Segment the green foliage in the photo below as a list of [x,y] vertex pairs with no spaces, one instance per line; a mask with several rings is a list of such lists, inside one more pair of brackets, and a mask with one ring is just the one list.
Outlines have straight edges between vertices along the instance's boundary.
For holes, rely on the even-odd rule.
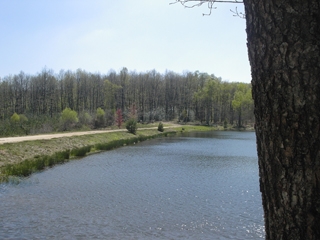
[[196,92],[194,94],[194,99],[204,110],[200,120],[205,120],[206,124],[210,125],[210,122],[214,119],[212,119],[214,108],[215,103],[219,102],[219,101],[221,97],[221,85],[220,80],[215,77],[211,76],[206,76],[206,80],[204,86]]
[[164,130],[164,126],[162,122],[159,122],[158,129],[158,131],[163,132]]
[[69,150],[65,150],[65,151],[58,152],[54,154],[57,164],[58,163],[64,162],[64,160],[68,160],[70,156],[70,152]]
[[0,136],[13,135],[25,135],[29,134],[30,130],[30,126],[31,127],[28,121],[28,119],[24,114],[20,114],[14,113],[10,118],[10,122],[6,121],[4,121],[1,123],[0,132]]
[[99,151],[100,150],[105,150],[103,151],[110,150],[116,147],[115,141],[110,141],[112,142],[103,143],[99,143],[95,145],[95,149]]
[[60,122],[61,122],[62,130],[70,130],[74,124],[75,125],[79,120],[78,119],[78,115],[76,111],[72,110],[69,108],[65,108],[62,112]]
[[23,114],[21,114],[19,116],[20,118],[20,122],[23,123],[28,122],[28,118]]
[[97,107],[96,114],[95,126],[96,128],[100,127],[104,127],[105,125],[105,111],[101,108],[99,107],[98,109]]
[[95,149],[98,150],[102,150],[107,151],[105,150],[110,150],[127,145],[133,144],[137,142],[140,142],[157,137],[158,136],[168,136],[168,134],[175,134],[175,132],[170,132],[168,133],[162,133],[155,135],[147,136],[139,135],[141,136],[136,136],[126,139],[124,139],[116,140],[104,143],[99,143],[94,146]]
[[34,159],[32,159],[26,160],[18,164],[14,164],[14,165],[11,164],[7,165],[2,168],[2,173],[6,176],[15,176],[24,177],[28,176],[34,172],[41,170],[42,170],[47,167],[50,167],[56,164],[62,163],[69,159],[70,153],[68,150],[66,151],[58,152],[50,156],[39,156]]
[[69,108],[65,108],[62,112],[61,117],[62,121],[67,121],[74,122],[74,123],[78,122],[78,115],[76,111],[72,110]]
[[[20,74],[1,78],[0,85],[0,136],[8,136],[46,133],[60,130],[70,130],[80,127],[84,130],[89,128],[111,126],[115,124],[122,129],[124,119],[135,118],[139,122],[148,123],[156,121],[174,121],[178,120],[188,122],[197,121],[209,125],[213,123],[222,123],[226,117],[231,125],[236,121],[235,117],[239,112],[238,97],[234,95],[240,88],[238,83],[223,81],[212,74],[197,72],[187,72],[182,75],[169,71],[164,74],[160,74],[154,70],[140,73],[128,71],[125,67],[120,72],[111,71],[106,75],[91,73],[79,69],[75,72],[70,71],[62,71],[56,75],[52,70],[46,69],[33,76],[29,76],[21,72]],[[252,106],[242,105],[242,121],[252,123],[254,119]],[[79,112],[77,117],[70,121],[60,115],[67,106]],[[18,97],[12,93],[12,89],[24,89]],[[25,114],[29,121],[23,121],[24,117],[19,113]],[[250,83],[245,86],[250,88]]]
[[19,123],[20,121],[20,116],[16,113],[15,113],[10,117],[10,121],[13,123]]
[[79,121],[82,125],[86,126],[90,126],[92,122],[92,118],[90,114],[87,112],[81,112],[79,115]]
[[106,126],[112,126],[114,124],[115,118],[115,110],[109,109],[110,110],[106,110],[106,116],[105,114],[106,122]]
[[96,113],[97,118],[99,118],[104,117],[105,113],[105,112],[102,108],[98,107],[100,108],[97,108]]
[[188,120],[188,115],[186,110],[184,109],[181,114],[180,116],[180,120],[184,122],[187,122]]
[[124,139],[116,140],[104,143],[100,143],[95,145],[95,149],[98,150],[110,150],[116,148],[133,143],[135,138],[132,138],[128,139]]
[[235,110],[239,110],[241,108],[245,105],[247,105],[253,102],[252,98],[251,89],[246,85],[242,83],[239,83],[236,91],[234,95],[234,98],[232,102],[232,106]]
[[242,117],[244,108],[248,108],[249,106],[253,104],[251,89],[250,85],[249,85],[242,83],[238,83],[236,92],[235,92],[233,101],[232,102],[232,106],[235,111],[237,111],[238,115],[238,127],[241,127],[242,125]]
[[[15,176],[22,177],[27,176],[37,171],[68,161],[70,155],[75,156],[83,156],[91,150],[108,150],[132,144],[154,138],[160,136],[167,136],[170,134],[175,134],[175,131],[163,133],[159,133],[155,129],[145,130],[136,135],[132,135],[127,133],[109,133],[105,135],[98,134],[90,136],[80,136],[69,139],[54,139],[46,141],[33,141],[21,143],[21,145],[15,144],[9,144],[3,149],[7,149],[16,159],[20,159],[14,164],[9,164],[0,168],[0,182],[15,179],[20,179],[18,178],[10,178],[10,176]],[[44,156],[41,155],[29,154],[25,161],[19,163],[21,156],[28,152],[26,149],[32,149],[31,151],[38,152],[39,150],[48,148],[48,146],[53,146],[51,152]],[[71,151],[67,150],[61,150],[54,154],[55,149],[65,149],[66,146],[72,139],[78,144],[78,148]],[[41,146],[40,142],[46,143],[45,145]],[[2,155],[0,155],[1,159],[0,160],[4,159]],[[90,145],[88,144],[94,144],[94,148]],[[59,147],[55,144],[61,145]],[[46,151],[39,151],[44,152]]]
[[91,146],[87,146],[83,147],[74,149],[72,149],[70,153],[72,156],[81,157],[86,155],[87,153],[91,151]]
[[105,80],[104,82],[105,96],[104,98],[105,102],[104,104],[106,108],[104,109],[115,109],[116,107],[116,100],[114,96],[115,96],[116,92],[120,89],[121,89],[121,86],[118,85],[113,83],[108,80]]
[[1,137],[22,135],[37,134],[52,132],[56,130],[61,127],[60,124],[60,117],[62,116],[57,115],[57,114],[52,117],[45,115],[32,116],[28,116],[28,119],[24,114],[20,114],[19,116],[20,118],[19,122],[13,122],[9,119],[4,120],[0,121],[0,135]]
[[135,134],[136,134],[137,128],[138,128],[137,125],[137,121],[135,119],[131,118],[130,119],[126,121],[126,128],[130,133]]

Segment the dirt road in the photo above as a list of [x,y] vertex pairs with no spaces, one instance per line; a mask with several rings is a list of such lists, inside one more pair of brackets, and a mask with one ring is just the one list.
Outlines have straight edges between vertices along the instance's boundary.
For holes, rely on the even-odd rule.
[[[9,143],[37,140],[43,140],[56,138],[67,137],[76,136],[87,135],[103,133],[111,132],[128,131],[125,129],[117,129],[113,130],[100,130],[92,131],[74,132],[62,133],[50,134],[36,135],[28,136],[14,137],[0,138],[0,144]],[[140,128],[137,130],[156,129],[157,129],[157,127],[152,127],[148,128]],[[170,128],[180,126],[178,125],[170,125]],[[167,128],[169,127],[164,127]]]
[[0,144],[9,143],[19,142],[37,140],[41,140],[57,138],[65,137],[78,136],[84,135],[95,134],[110,132],[124,131],[128,131],[125,129],[118,129],[114,130],[102,130],[94,131],[74,132],[62,133],[50,134],[36,135],[28,136],[14,137],[0,138]]

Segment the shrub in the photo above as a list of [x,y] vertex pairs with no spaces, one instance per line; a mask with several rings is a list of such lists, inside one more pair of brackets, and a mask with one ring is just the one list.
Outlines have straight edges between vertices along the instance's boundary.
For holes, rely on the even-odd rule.
[[57,163],[62,163],[69,159],[70,155],[70,151],[69,150],[65,150],[65,151],[58,152],[54,154],[54,158],[56,159]]
[[92,122],[92,118],[88,112],[81,112],[79,115],[79,121],[82,125],[90,127]]
[[130,133],[135,134],[136,134],[136,132],[138,127],[137,126],[137,121],[135,119],[131,118],[132,119],[127,120],[126,124],[126,128]]
[[96,112],[95,127],[97,128],[106,126],[105,125],[105,111],[103,109],[99,107],[100,108],[97,108]]
[[106,109],[105,114],[106,126],[112,126],[114,124],[115,120],[115,111],[113,110],[109,110],[111,109],[107,110]]
[[71,150],[70,154],[74,156],[81,157],[86,155],[86,153],[90,152],[91,148],[91,146],[87,146],[83,147],[74,149]]
[[19,117],[21,119],[19,119],[21,123],[23,123],[28,122],[28,118],[23,114],[20,114]]
[[158,131],[163,132],[164,131],[164,127],[162,122],[160,122],[158,126]]
[[61,120],[62,130],[70,130],[74,124],[75,125],[78,121],[78,115],[76,111],[72,110],[69,108],[65,108],[62,112],[60,122]]
[[14,176],[25,177],[33,173],[34,172],[41,170],[47,167],[50,167],[56,164],[65,162],[69,157],[69,150],[65,150],[67,151],[58,152],[50,156],[35,156],[35,158],[26,160],[17,164],[11,164],[7,165],[2,168],[2,171],[5,176]]
[[18,123],[20,120],[20,116],[16,113],[15,113],[10,117],[10,121],[14,123]]

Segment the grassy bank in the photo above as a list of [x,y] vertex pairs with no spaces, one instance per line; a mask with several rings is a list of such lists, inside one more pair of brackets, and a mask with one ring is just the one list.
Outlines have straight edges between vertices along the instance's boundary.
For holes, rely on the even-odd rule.
[[67,137],[45,140],[28,141],[16,143],[9,143],[0,145],[0,181],[7,181],[12,176],[23,177],[52,166],[66,162],[70,160],[85,156],[85,155],[108,150],[135,143],[160,136],[166,136],[169,134],[192,131],[207,131],[215,129],[210,127],[185,125],[180,127],[175,127],[167,129],[162,133],[154,129],[138,130],[136,136],[127,132],[111,132],[80,136]]

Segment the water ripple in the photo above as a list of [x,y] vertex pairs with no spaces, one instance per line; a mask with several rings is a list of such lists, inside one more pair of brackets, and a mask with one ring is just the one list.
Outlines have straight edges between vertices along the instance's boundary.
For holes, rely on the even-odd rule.
[[[258,184],[258,172],[253,135],[237,133],[228,136],[229,140],[221,133],[223,137],[206,136],[202,138],[200,134],[194,137],[158,139],[87,157],[78,161],[73,161],[34,175],[17,185],[0,184],[0,239],[255,239],[264,238],[264,232],[261,199]],[[249,143],[247,153],[242,149]]]

